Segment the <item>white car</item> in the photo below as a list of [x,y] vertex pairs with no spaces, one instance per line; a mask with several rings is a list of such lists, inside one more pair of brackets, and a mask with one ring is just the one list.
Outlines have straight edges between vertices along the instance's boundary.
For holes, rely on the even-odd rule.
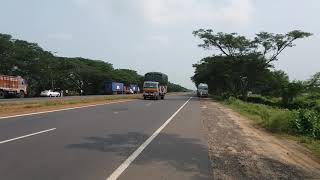
[[57,92],[50,90],[44,90],[46,91],[42,91],[40,95],[40,96],[49,97],[60,97],[60,93],[58,92]]

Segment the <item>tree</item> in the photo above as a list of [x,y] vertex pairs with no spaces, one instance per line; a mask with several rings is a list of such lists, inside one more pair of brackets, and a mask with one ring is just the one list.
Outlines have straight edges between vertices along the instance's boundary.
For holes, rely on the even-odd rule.
[[291,103],[295,97],[296,97],[303,91],[304,87],[302,82],[300,81],[295,81],[288,83],[287,86],[283,87],[282,92],[282,102],[285,107],[288,107],[289,103]]
[[70,58],[54,56],[52,53],[41,48],[38,44],[12,38],[12,36],[4,34],[0,34],[0,74],[20,76],[27,80],[28,86],[28,91],[30,96],[35,96],[39,95],[41,91],[48,89],[61,90],[67,90],[80,92],[82,91],[86,94],[104,94],[104,81],[115,81],[122,82],[126,84],[138,84],[141,88],[143,81],[143,76],[139,75],[136,71],[128,69],[114,69],[111,63],[100,60],[95,60],[78,57],[74,58]]
[[[198,45],[205,49],[214,49],[221,53],[205,58],[198,63],[193,65],[195,68],[195,74],[192,79],[196,85],[202,82],[208,83],[210,88],[211,93],[222,94],[227,95],[240,96],[245,100],[249,90],[262,93],[266,93],[268,89],[271,93],[279,95],[281,94],[282,86],[288,84],[282,84],[288,82],[285,74],[276,71],[272,71],[273,66],[272,62],[277,60],[278,56],[282,53],[284,49],[295,46],[294,41],[300,39],[313,35],[310,33],[297,30],[289,32],[285,34],[276,34],[264,32],[259,33],[252,39],[239,35],[236,33],[225,33],[221,32],[215,33],[210,29],[206,30],[200,29],[192,33],[204,42]],[[270,91],[273,87],[275,91]]]
[[169,82],[168,85],[168,92],[185,92],[190,91],[188,89],[181,86],[180,85]]
[[309,91],[316,92],[314,91],[319,92],[320,92],[320,72],[316,73],[313,75],[312,76],[306,83],[307,88]]
[[305,38],[313,35],[310,33],[297,30],[292,31],[285,34],[276,34],[265,32],[261,32],[257,34],[252,40],[244,36],[239,35],[236,33],[227,33],[219,32],[215,34],[212,29],[203,30],[205,29],[200,29],[192,33],[196,36],[200,38],[204,42],[198,46],[206,49],[210,49],[214,48],[220,51],[222,55],[229,57],[236,57],[243,56],[251,54],[256,54],[260,55],[265,59],[267,64],[269,64],[274,61],[278,60],[277,57],[282,53],[284,49],[295,46],[294,42],[295,40]]

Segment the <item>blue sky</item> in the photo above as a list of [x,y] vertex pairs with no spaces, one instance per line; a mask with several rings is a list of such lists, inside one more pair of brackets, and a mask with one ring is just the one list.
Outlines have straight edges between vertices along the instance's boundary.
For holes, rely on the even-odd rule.
[[304,80],[320,70],[319,56],[317,51],[320,47],[320,25],[318,21],[320,6],[320,0],[267,0],[150,0],[30,0],[26,1],[16,0],[2,0],[0,10],[0,33],[10,34],[17,38],[35,42],[47,50],[54,52],[61,56],[76,57],[83,57],[108,61],[113,64],[115,68],[128,68],[136,70],[141,74],[151,71],[160,71],[168,74],[170,81],[183,85],[189,88],[194,88],[190,78],[194,72],[192,65],[204,57],[213,54],[213,51],[206,51],[197,47],[199,40],[192,36],[192,31],[201,28],[210,28],[216,31],[231,32],[236,32],[252,37],[256,32],[265,31],[279,33],[284,33],[296,29],[312,32],[314,36],[304,40],[296,41],[297,46],[287,50],[279,57],[279,61],[275,63],[276,68],[286,71],[292,79]]

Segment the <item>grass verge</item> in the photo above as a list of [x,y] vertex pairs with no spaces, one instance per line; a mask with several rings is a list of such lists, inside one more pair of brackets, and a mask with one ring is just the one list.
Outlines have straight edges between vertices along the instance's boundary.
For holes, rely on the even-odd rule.
[[33,101],[29,102],[29,101],[8,102],[6,103],[0,104],[1,108],[0,109],[0,116],[16,115],[17,114],[36,112],[40,111],[53,110],[57,109],[73,107],[85,105],[96,104],[104,103],[122,100],[131,99],[141,99],[141,94],[136,94],[138,95],[124,95],[108,96],[104,96],[82,97],[77,97],[69,99],[67,98],[49,98],[45,100]]
[[280,134],[284,135],[290,139],[297,141],[312,151],[318,157],[320,157],[320,140],[309,136],[297,134],[294,126],[296,122],[296,116],[295,112],[287,109],[272,107],[267,105],[251,103],[245,102],[238,99],[232,98],[227,99],[229,100],[224,101],[224,104],[233,110],[253,121],[257,124],[271,132]]

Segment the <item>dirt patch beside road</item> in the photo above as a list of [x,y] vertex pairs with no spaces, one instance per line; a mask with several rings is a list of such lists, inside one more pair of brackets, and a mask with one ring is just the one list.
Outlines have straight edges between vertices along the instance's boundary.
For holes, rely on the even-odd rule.
[[204,98],[201,103],[203,121],[208,132],[209,155],[212,163],[214,179],[319,179],[320,175],[320,167],[319,160],[315,157],[305,148],[301,146],[296,142],[269,133],[261,129],[254,127],[250,121],[242,117],[238,114],[216,102]]

